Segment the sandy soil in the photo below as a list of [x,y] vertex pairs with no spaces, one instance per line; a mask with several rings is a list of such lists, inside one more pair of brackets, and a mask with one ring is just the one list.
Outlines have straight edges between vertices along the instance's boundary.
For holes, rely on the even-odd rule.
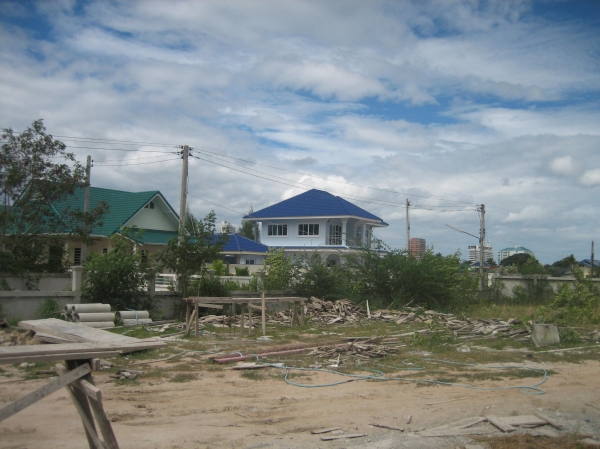
[[[500,416],[530,414],[540,411],[556,418],[565,425],[567,431],[585,433],[600,437],[600,407],[600,389],[600,362],[589,361],[578,364],[529,364],[557,371],[542,387],[547,393],[542,395],[523,394],[518,390],[482,391],[442,386],[418,386],[414,383],[361,381],[325,388],[300,388],[286,384],[281,377],[258,381],[245,378],[237,371],[198,369],[196,381],[175,383],[160,379],[143,379],[139,386],[117,386],[103,371],[94,375],[97,384],[103,393],[104,405],[121,448],[141,449],[234,448],[336,448],[353,447],[376,448],[460,448],[470,440],[464,437],[424,438],[414,435],[414,431],[433,427],[468,417],[491,413]],[[66,392],[62,389],[23,411],[0,423],[0,448],[84,448],[87,444],[80,419]],[[0,407],[45,384],[44,380],[16,381],[4,377],[0,381]],[[348,433],[365,433],[369,436],[352,440],[323,441],[310,430],[338,426]],[[301,382],[323,383],[340,381],[338,377],[323,372],[297,379]],[[518,379],[488,384],[493,386],[531,384],[537,379]],[[404,433],[373,427],[372,423],[406,428]],[[426,403],[461,399],[431,406]],[[412,415],[411,424],[406,425],[407,415]]]

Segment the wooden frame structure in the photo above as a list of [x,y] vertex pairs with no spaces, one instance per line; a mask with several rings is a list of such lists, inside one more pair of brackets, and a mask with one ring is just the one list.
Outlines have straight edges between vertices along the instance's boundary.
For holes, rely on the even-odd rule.
[[19,326],[41,331],[45,331],[60,336],[79,339],[88,342],[45,345],[12,346],[0,347],[0,364],[5,364],[56,361],[65,361],[65,365],[61,364],[55,365],[58,378],[0,409],[0,422],[64,387],[68,392],[81,418],[90,449],[119,449],[118,443],[103,407],[101,391],[96,387],[91,372],[99,369],[100,362],[98,358],[113,357],[125,352],[164,347],[166,343],[153,341],[144,341],[117,335],[73,323],[63,322],[59,320],[49,319],[43,320],[19,322]]
[[[193,327],[195,335],[199,335],[199,308],[206,308],[223,309],[223,305],[241,305],[240,329],[243,335],[245,327],[245,307],[248,311],[248,335],[252,332],[253,328],[252,319],[252,311],[257,310],[261,311],[262,331],[264,337],[266,334],[266,317],[267,303],[283,303],[292,302],[292,326],[298,324],[303,326],[305,321],[304,302],[308,299],[303,297],[278,295],[276,296],[267,296],[263,291],[260,297],[194,297],[184,298],[186,305],[186,336],[190,333]],[[298,314],[298,307],[300,310]]]

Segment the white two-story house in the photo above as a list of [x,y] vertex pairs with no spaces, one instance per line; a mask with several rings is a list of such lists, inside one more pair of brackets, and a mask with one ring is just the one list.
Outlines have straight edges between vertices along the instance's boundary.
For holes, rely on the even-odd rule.
[[347,251],[369,243],[374,228],[389,226],[382,219],[351,203],[344,199],[324,191],[314,189],[247,215],[243,219],[261,222],[261,242],[270,247],[284,248],[286,254],[292,256],[302,251],[317,251],[326,259],[337,264],[341,251]]

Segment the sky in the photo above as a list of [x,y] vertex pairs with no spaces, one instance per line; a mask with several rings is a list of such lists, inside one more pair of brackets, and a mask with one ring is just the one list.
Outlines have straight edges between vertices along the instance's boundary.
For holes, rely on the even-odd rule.
[[445,225],[479,235],[478,205],[484,204],[487,240],[495,252],[519,244],[531,249],[542,263],[551,263],[573,253],[578,260],[589,258],[593,239],[600,246],[600,6],[598,1],[457,0],[385,1],[342,0],[70,1],[0,1],[0,127],[21,131],[41,117],[49,133],[62,140],[83,164],[88,154],[93,158],[92,186],[132,191],[160,190],[178,212],[182,166],[178,146],[190,145],[188,206],[199,219],[214,210],[218,219],[238,225],[251,206],[255,211],[315,187],[338,195],[382,218],[390,226],[375,233],[395,250],[406,248],[406,199],[410,200],[411,237],[424,238],[436,253],[451,254],[460,250],[464,259],[477,239]]

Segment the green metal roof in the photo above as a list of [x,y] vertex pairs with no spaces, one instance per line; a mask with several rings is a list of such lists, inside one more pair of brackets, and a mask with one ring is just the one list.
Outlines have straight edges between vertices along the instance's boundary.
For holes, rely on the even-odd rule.
[[173,231],[153,230],[144,230],[141,237],[134,239],[142,244],[146,244],[153,245],[153,244],[160,245],[167,245],[170,240],[178,237],[178,233]]
[[[94,208],[99,202],[104,201],[108,204],[109,209],[102,219],[103,226],[97,226],[91,231],[92,235],[109,236],[118,231],[122,225],[126,223],[134,215],[157,195],[160,195],[168,206],[172,209],[169,204],[159,191],[130,192],[94,187],[90,187],[90,210]],[[54,207],[59,215],[68,207],[72,210],[83,210],[85,190],[84,187],[76,190],[74,195],[70,196],[63,201],[53,204]],[[146,233],[142,238],[150,243],[150,240],[159,239],[158,233],[167,232],[169,231],[152,231],[146,231]],[[160,236],[161,242],[166,237]],[[176,217],[178,215],[173,211]]]

